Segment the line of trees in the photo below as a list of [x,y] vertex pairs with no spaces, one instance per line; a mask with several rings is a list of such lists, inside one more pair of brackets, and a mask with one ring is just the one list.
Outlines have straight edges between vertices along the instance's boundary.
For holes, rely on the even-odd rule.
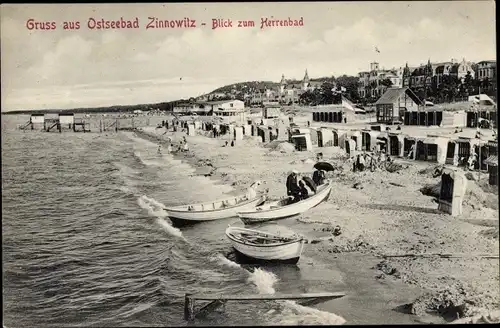
[[416,94],[419,98],[428,100],[437,103],[452,102],[465,99],[471,95],[482,93],[488,94],[490,96],[496,96],[496,81],[486,78],[481,81],[473,77],[469,71],[461,81],[457,76],[449,75],[444,75],[440,77],[439,86],[437,83],[437,79],[434,77],[430,85],[414,87],[410,87]]
[[299,100],[300,104],[313,106],[317,105],[334,104],[341,104],[342,95],[343,95],[353,102],[359,102],[358,85],[359,78],[353,76],[343,75],[336,78],[332,77],[327,81],[323,82],[320,88],[312,89],[314,90],[307,91],[300,95]]

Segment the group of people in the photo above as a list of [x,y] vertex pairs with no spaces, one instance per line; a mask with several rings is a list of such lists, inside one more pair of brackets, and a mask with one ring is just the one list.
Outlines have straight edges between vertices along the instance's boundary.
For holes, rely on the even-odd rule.
[[[286,182],[287,196],[292,196],[291,203],[295,203],[302,200],[309,198],[309,191],[305,184],[304,179],[299,179],[299,174],[297,170],[293,170],[288,176]],[[318,186],[324,183],[326,178],[324,171],[320,170],[315,170],[313,174],[313,181],[316,186]]]
[[[176,151],[179,152],[185,152],[189,151],[189,146],[187,142],[186,138],[184,135],[182,142],[181,140],[178,146],[177,144],[177,148]],[[167,151],[169,154],[173,152],[173,144],[169,137]],[[162,148],[160,143],[158,146],[157,153],[159,154],[163,153],[161,151]]]
[[382,167],[381,166],[392,162],[392,158],[383,151],[375,151],[371,154],[364,152],[356,156],[353,165],[353,172],[357,172],[357,171],[361,172],[368,169],[373,172],[378,168]]

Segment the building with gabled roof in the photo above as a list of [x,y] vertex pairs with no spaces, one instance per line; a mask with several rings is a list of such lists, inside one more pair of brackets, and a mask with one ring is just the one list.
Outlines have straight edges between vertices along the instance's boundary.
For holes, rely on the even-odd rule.
[[407,87],[401,88],[389,88],[378,100],[375,104],[376,107],[377,123],[393,124],[403,122],[405,112],[417,109],[419,106],[423,105],[423,101],[419,99],[417,95],[412,90]]

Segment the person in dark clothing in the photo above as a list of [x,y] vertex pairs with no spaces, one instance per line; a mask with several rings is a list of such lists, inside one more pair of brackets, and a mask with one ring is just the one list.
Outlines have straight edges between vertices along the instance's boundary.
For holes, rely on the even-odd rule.
[[293,202],[300,200],[300,189],[297,182],[297,176],[298,172],[294,169],[291,174],[287,177],[286,185],[287,191],[287,195],[289,196],[293,196],[294,198]]
[[234,147],[234,140],[232,140],[231,143],[231,147]]
[[309,197],[307,188],[306,188],[304,183],[301,179],[299,182],[300,195],[301,199],[301,200],[306,199]]
[[325,178],[325,174],[324,171],[320,170],[315,170],[313,173],[313,179],[314,183],[318,186],[324,183]]

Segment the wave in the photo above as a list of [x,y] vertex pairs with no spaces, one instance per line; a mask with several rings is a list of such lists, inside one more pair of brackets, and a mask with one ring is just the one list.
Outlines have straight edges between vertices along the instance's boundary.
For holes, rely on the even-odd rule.
[[[271,321],[278,321],[272,323],[279,325],[341,325],[345,323],[345,319],[333,313],[320,310],[300,305],[294,301],[287,300],[285,301],[278,301],[276,302],[284,307],[280,314],[271,319]],[[275,292],[274,284],[278,282],[279,278],[273,273],[257,267],[252,274],[251,272],[248,280],[256,286],[260,294],[274,294]],[[265,314],[270,315],[275,313],[275,311],[271,310]]]
[[226,266],[234,268],[238,268],[242,269],[241,265],[237,263],[230,260],[223,255],[219,253],[214,256],[211,257],[211,260],[223,266]]
[[273,286],[275,283],[279,281],[278,277],[273,273],[264,270],[260,268],[256,268],[253,273],[250,273],[249,281],[255,284],[260,294],[274,294],[275,290]]
[[179,229],[174,227],[167,222],[164,218],[168,217],[168,213],[164,209],[165,205],[152,198],[143,195],[138,198],[138,203],[140,207],[148,211],[148,214],[157,218],[157,223],[168,233],[173,236],[181,238],[185,240],[182,233]]

